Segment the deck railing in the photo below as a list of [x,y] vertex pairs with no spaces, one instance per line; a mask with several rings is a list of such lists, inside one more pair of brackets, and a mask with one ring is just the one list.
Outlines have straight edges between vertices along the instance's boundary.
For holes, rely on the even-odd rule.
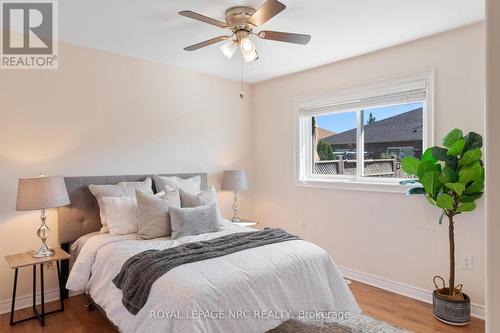
[[[314,161],[314,174],[351,175],[356,175],[357,164],[357,160],[347,159],[338,159],[340,160]],[[398,159],[367,159],[363,161],[365,162],[364,174],[367,176],[390,177],[399,176],[400,170]]]

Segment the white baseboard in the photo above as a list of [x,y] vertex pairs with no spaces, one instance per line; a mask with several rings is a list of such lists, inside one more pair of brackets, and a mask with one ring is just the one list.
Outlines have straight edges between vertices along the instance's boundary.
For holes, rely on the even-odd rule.
[[[16,299],[15,310],[31,307],[32,305],[32,293],[21,296],[17,296]],[[46,303],[60,299],[59,298],[59,291],[58,287],[53,289],[45,291],[44,299]],[[0,302],[0,314],[7,313],[11,311],[11,303],[12,299],[11,298],[2,300]],[[36,292],[36,304],[40,304],[41,300],[40,299],[40,292]]]
[[[381,277],[344,267],[339,267],[340,271],[345,278],[351,279],[357,281],[392,292],[408,297],[427,303],[432,304],[432,291],[409,285]],[[471,316],[484,320],[485,318],[485,307],[482,305],[471,303]]]
[[[18,310],[31,307],[32,305],[32,293],[21,296],[17,296],[16,299],[15,310]],[[47,290],[45,292],[45,303],[54,301],[59,300],[59,291],[58,287],[53,289]],[[11,311],[11,298],[3,300],[0,301],[0,314],[7,313]],[[40,292],[36,292],[36,303],[37,305],[41,303]],[[81,294],[80,292],[69,291],[69,297]]]

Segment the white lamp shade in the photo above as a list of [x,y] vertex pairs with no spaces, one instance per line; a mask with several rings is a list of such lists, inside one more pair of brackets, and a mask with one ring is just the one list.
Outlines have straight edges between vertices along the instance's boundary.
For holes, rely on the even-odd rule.
[[20,178],[18,184],[18,188],[16,210],[21,211],[37,210],[64,206],[69,204],[70,202],[64,180],[62,176],[42,176],[38,177]]
[[246,190],[248,189],[248,180],[246,172],[243,170],[225,170],[223,173],[221,188],[223,190],[235,191]]

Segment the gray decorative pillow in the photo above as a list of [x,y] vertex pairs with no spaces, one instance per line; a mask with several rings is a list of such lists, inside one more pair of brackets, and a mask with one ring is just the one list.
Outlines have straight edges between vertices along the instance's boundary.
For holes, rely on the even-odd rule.
[[160,197],[136,190],[136,195],[139,219],[138,230],[139,239],[151,239],[159,237],[171,235],[170,207],[180,208],[181,206],[179,192],[178,190],[171,191],[166,193]]
[[211,203],[215,203],[219,220],[219,225],[223,224],[224,219],[222,215],[218,206],[217,198],[217,194],[214,186],[212,184],[208,189],[195,194],[187,192],[179,188],[180,197],[181,201],[181,207],[185,208],[189,208],[201,206],[206,205]]
[[172,239],[176,239],[182,237],[192,235],[196,235],[204,233],[216,232],[220,230],[218,214],[216,203],[212,203],[207,205],[190,208],[170,208],[170,212],[172,229]]

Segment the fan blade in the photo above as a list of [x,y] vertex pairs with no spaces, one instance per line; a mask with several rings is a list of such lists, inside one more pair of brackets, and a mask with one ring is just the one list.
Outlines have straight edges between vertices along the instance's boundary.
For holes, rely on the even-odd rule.
[[284,4],[276,0],[268,0],[249,18],[248,22],[256,26],[259,26],[263,24],[286,8]]
[[305,45],[309,43],[311,36],[309,35],[283,32],[273,31],[260,31],[257,35],[262,39],[272,40],[297,44]]
[[197,13],[192,11],[186,10],[187,11],[183,11],[179,12],[180,15],[193,19],[216,26],[222,28],[226,28],[229,26],[225,23]]
[[198,43],[184,48],[184,50],[188,51],[192,51],[197,50],[204,47],[220,42],[227,39],[231,37],[232,36],[220,36],[215,38]]

